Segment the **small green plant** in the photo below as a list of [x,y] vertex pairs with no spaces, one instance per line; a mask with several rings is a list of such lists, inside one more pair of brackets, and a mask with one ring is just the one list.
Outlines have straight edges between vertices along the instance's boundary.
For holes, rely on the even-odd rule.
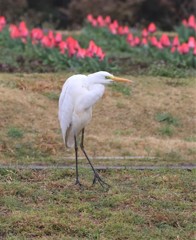
[[43,94],[45,96],[49,98],[47,99],[58,101],[59,99],[59,95],[57,93],[51,92],[47,92]]
[[164,123],[165,125],[159,128],[159,133],[164,136],[168,136],[170,137],[174,134],[175,128],[174,130],[174,126],[178,126],[179,124],[179,120],[171,114],[167,112],[163,112],[161,113],[157,113],[155,117],[156,121],[161,122],[159,123]]
[[157,113],[155,117],[156,121],[161,122],[163,122],[169,125],[178,126],[179,124],[179,120],[175,117],[171,116],[173,115],[167,112],[163,112],[161,113]]
[[185,138],[186,141],[191,142],[196,142],[196,136],[192,136]]
[[126,136],[131,135],[132,131],[130,129],[122,130],[117,129],[117,130],[114,131],[114,134],[117,135],[122,136]]
[[171,137],[172,136],[174,132],[174,128],[173,127],[169,125],[166,125],[162,127],[159,129],[159,131],[161,135]]
[[23,131],[22,130],[15,127],[11,127],[8,131],[7,134],[9,137],[14,138],[22,138],[23,136]]
[[160,76],[172,78],[168,83],[168,85],[182,85],[182,81],[180,80],[179,79],[187,77],[188,73],[185,69],[176,67],[174,64],[172,64],[168,65],[163,62],[164,63],[156,63],[155,61],[154,65],[153,63],[149,69],[148,74],[151,75],[156,76]]
[[131,95],[131,91],[130,87],[127,86],[123,84],[117,83],[115,83],[111,85],[111,88],[115,91],[122,93],[123,95],[130,96]]

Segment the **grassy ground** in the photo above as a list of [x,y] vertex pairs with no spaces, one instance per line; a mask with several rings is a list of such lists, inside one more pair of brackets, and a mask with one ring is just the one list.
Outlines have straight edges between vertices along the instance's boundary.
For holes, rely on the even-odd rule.
[[[89,169],[80,168],[80,175],[84,187],[80,189],[74,185],[75,177],[75,170],[22,170],[0,169],[0,239],[134,239],[194,239],[194,193],[195,171],[161,169],[152,171],[120,170],[112,170],[102,171],[101,174],[112,187],[106,192],[98,185],[91,187],[92,177]],[[195,164],[196,143],[194,119],[195,115],[195,77],[171,78],[167,77],[125,76],[134,80],[133,86],[119,85],[108,87],[105,95],[101,101],[95,106],[93,120],[87,128],[85,142],[87,151],[90,156],[144,156],[144,159],[121,160],[117,159],[93,161],[95,165],[114,166],[144,165]],[[73,165],[74,161],[66,158],[74,157],[74,152],[66,150],[63,146],[57,118],[57,112],[58,98],[63,82],[72,73],[38,74],[0,74],[0,164],[39,164],[43,165],[60,164]],[[87,165],[83,160],[80,164]]]
[[[133,86],[123,85],[117,85],[107,88],[106,93],[102,100],[95,106],[92,121],[86,129],[86,135],[85,142],[88,153],[92,156],[150,156],[157,157],[152,164],[161,163],[194,163],[195,149],[196,145],[194,120],[195,114],[195,94],[194,90],[195,82],[195,78],[175,78],[147,77],[141,76],[137,77],[129,76],[125,76],[134,80]],[[55,163],[60,164],[65,163],[64,157],[74,156],[74,152],[65,150],[63,145],[57,117],[58,99],[63,82],[69,74],[61,73],[55,74],[0,74],[0,110],[1,116],[0,127],[0,164],[41,163],[53,164]],[[117,165],[138,164],[133,160],[117,161],[100,162],[100,164]],[[141,164],[151,164],[145,160]],[[74,162],[66,160],[67,165]]]
[[82,190],[73,184],[73,180],[75,172],[71,170],[36,171],[22,170],[21,171],[1,170],[0,195],[1,193],[0,206],[1,211],[0,220],[0,238],[8,240],[15,239],[128,239],[181,239],[179,240],[195,239],[194,189],[195,171],[175,170],[141,171],[111,171],[101,172],[101,174],[112,186],[108,191],[104,191],[101,187],[97,185],[92,187],[90,183],[92,177],[87,170],[82,170],[81,173],[82,182],[86,185]]

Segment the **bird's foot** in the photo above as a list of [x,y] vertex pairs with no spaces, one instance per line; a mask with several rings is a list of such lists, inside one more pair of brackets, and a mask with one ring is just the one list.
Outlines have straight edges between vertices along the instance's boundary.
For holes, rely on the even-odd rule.
[[82,185],[79,180],[80,179],[76,179],[75,185],[79,185],[77,186],[82,187]]
[[104,181],[102,179],[97,172],[94,174],[93,185],[97,182],[98,182],[104,189],[105,187],[109,189],[110,185],[108,184]]

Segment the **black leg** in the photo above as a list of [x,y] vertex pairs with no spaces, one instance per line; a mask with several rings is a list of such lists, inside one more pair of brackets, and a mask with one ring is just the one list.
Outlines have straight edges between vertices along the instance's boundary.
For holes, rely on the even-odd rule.
[[75,153],[76,165],[76,180],[75,184],[81,186],[81,184],[79,180],[78,167],[78,149],[76,136],[74,136],[75,149]]
[[104,188],[104,186],[110,187],[110,185],[103,181],[96,170],[95,169],[92,164],[84,148],[84,129],[82,129],[82,133],[81,142],[80,146],[82,151],[84,154],[94,173],[94,175],[93,184],[94,184],[98,181],[100,185]]

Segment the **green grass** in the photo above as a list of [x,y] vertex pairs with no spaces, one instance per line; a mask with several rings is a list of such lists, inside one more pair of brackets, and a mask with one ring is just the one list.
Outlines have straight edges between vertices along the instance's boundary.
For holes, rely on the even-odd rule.
[[169,137],[173,136],[175,130],[173,129],[175,128],[169,125],[164,125],[166,126],[163,126],[158,129],[160,134],[164,136],[168,136]]
[[126,96],[130,96],[131,94],[131,87],[123,84],[117,83],[116,85],[116,83],[110,86],[111,87],[113,91],[119,92]]
[[178,119],[171,114],[167,112],[160,112],[162,113],[157,113],[155,117],[155,119],[159,122],[163,122],[169,125],[178,126],[179,124],[179,119]]
[[196,136],[192,136],[185,138],[186,141],[191,142],[196,142]]
[[180,124],[180,120],[176,117],[175,117],[171,114],[167,112],[160,112],[162,113],[157,113],[155,116],[155,120],[159,122],[165,124],[163,125],[158,129],[160,134],[164,136],[168,136],[169,137],[173,136],[174,132],[175,132],[175,128],[173,127],[178,127]]
[[58,101],[59,99],[59,94],[52,92],[48,92],[44,93],[44,96],[48,97],[50,100],[54,100]]
[[15,127],[12,127],[8,129],[7,135],[12,138],[22,138],[24,134],[22,130]]
[[85,185],[81,189],[74,185],[75,175],[75,170],[55,170],[43,171],[21,170],[12,170],[0,169],[0,189],[1,193],[0,206],[1,213],[0,220],[0,237],[5,240],[12,239],[105,239],[179,239],[194,239],[194,189],[195,171],[175,170],[142,171],[112,170],[100,173],[104,179],[113,186],[108,191],[104,191],[99,185],[91,186],[92,176],[89,170],[80,169],[81,182]]

